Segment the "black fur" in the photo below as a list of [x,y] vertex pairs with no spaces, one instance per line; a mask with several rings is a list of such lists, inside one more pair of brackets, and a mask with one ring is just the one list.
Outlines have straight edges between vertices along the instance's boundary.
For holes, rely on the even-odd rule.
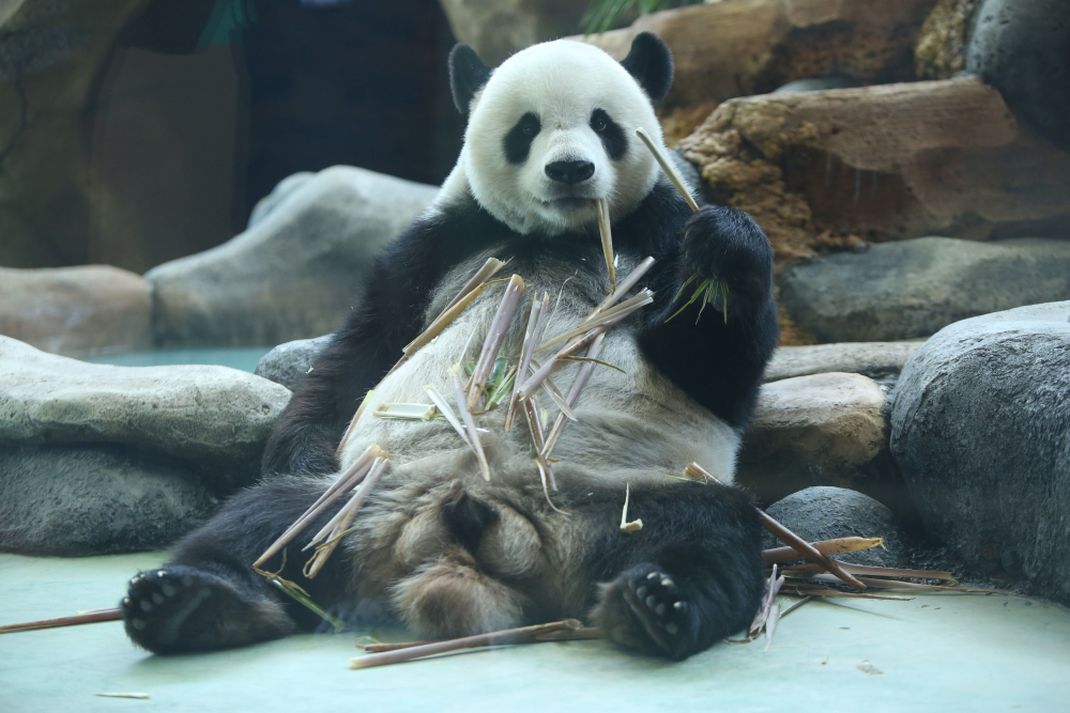
[[671,53],[664,41],[652,33],[642,31],[634,38],[628,55],[620,62],[636,79],[653,101],[659,101],[667,95],[672,82],[674,67]]
[[467,45],[459,43],[451,50],[448,62],[451,93],[457,110],[463,115],[467,115],[473,95],[489,80],[491,70],[482,61],[474,50]]
[[593,130],[599,135],[608,156],[613,160],[620,160],[626,154],[628,146],[628,140],[621,126],[614,121],[604,109],[594,109],[590,120],[590,124]]
[[541,125],[538,116],[531,112],[524,114],[510,130],[503,139],[504,152],[508,161],[514,164],[522,164],[527,160],[531,145],[541,129]]

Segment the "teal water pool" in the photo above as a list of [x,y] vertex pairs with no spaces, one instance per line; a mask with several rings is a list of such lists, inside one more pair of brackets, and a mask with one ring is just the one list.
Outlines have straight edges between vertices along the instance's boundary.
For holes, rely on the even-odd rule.
[[272,346],[256,346],[252,347],[224,347],[214,348],[208,347],[163,349],[110,355],[100,355],[87,358],[88,362],[121,366],[152,366],[190,364],[222,365],[250,372],[254,371],[259,360],[273,348]]

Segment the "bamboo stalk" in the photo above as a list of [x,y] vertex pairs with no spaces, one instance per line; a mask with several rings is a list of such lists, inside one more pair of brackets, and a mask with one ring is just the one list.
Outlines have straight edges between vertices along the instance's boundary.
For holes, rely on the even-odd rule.
[[[355,490],[350,500],[309,542],[301,551],[316,547],[315,553],[306,564],[303,572],[306,578],[314,579],[336,548],[358,512],[378,482],[388,463],[388,459],[384,457],[375,460],[361,484]],[[317,546],[322,540],[322,545]]]
[[118,608],[111,608],[86,612],[68,616],[12,624],[0,626],[0,635],[5,634],[46,629],[122,620],[123,616],[122,611]]
[[629,521],[628,518],[628,509],[630,501],[630,483],[626,483],[626,491],[624,503],[622,509],[619,530],[623,533],[628,534],[632,534],[643,529],[643,522],[641,518]]
[[350,663],[350,669],[362,669],[414,660],[440,654],[475,648],[513,644],[529,643],[541,640],[539,636],[551,633],[565,631],[582,631],[584,628],[578,620],[569,619],[550,623],[509,629],[442,641],[426,643],[375,653],[352,659]]
[[486,260],[483,266],[481,266],[463,286],[447,305],[443,309],[439,316],[445,313],[453,307],[476,288],[492,279],[508,262],[492,257]]
[[636,127],[635,132],[651,153],[667,176],[690,207],[693,212],[699,212],[699,206],[687,188],[685,184],[667,157],[643,129]]
[[367,474],[374,460],[388,455],[378,446],[374,444],[367,448],[355,462],[292,524],[286,529],[252,565],[254,569],[260,568],[270,559],[300,534],[303,529],[341,495],[360,482]]
[[548,293],[544,293],[543,297],[535,299],[532,303],[526,328],[510,399],[504,426],[507,431],[511,428],[519,398],[519,391],[522,378],[526,378],[531,361],[545,325],[546,319],[546,312],[545,308],[549,298]]
[[519,275],[514,274],[511,277],[502,297],[499,307],[492,320],[471,378],[467,394],[467,406],[469,410],[475,408],[482,398],[486,383],[497,359],[499,352],[512,324],[514,316],[520,305],[525,291],[525,283]]
[[[553,629],[540,633],[536,633],[531,642],[517,642],[520,643],[536,643],[583,640],[592,640],[604,638],[603,632],[595,627],[581,627],[575,628]],[[398,642],[372,642],[358,643],[357,646],[363,651],[370,654],[397,651],[438,642],[422,640],[420,641]]]
[[456,365],[450,368],[450,374],[454,390],[454,395],[457,407],[460,412],[468,437],[469,443],[476,455],[483,477],[486,481],[490,481],[490,469],[473,417],[467,406],[466,397],[461,380],[459,367]]
[[593,311],[590,315],[573,328],[561,333],[539,345],[538,351],[547,349],[585,334],[596,327],[603,326],[608,327],[616,324],[637,310],[653,302],[655,294],[650,290],[645,288],[638,293],[625,301],[602,310]]
[[[605,334],[601,333],[593,340],[587,351],[586,358],[590,360],[582,363],[566,397],[566,401],[571,408],[577,404],[580,394],[588,382],[605,339]],[[564,429],[566,418],[564,414],[559,414],[545,439],[542,455],[545,459],[549,458],[556,443]]]
[[[883,545],[883,538],[842,537],[810,543],[813,547],[826,556],[837,554],[842,554],[862,551]],[[796,561],[802,559],[796,549],[792,547],[784,546],[764,550],[762,554],[764,564],[781,563]]]
[[616,289],[616,273],[615,260],[608,203],[606,199],[598,199],[596,202],[598,218],[599,233],[611,291]]
[[468,434],[465,428],[446,399],[431,385],[424,385],[425,392],[439,411],[439,412],[454,429],[466,444],[474,449],[474,447],[469,439]]
[[[803,539],[759,508],[754,507],[764,528],[796,550],[802,559],[809,559],[819,564],[825,569],[845,583],[857,589],[866,590],[866,585],[851,574],[845,572],[839,564],[827,557]],[[721,482],[714,475],[700,466],[696,463],[692,463],[685,468],[685,476],[690,478],[701,477],[714,482]]]

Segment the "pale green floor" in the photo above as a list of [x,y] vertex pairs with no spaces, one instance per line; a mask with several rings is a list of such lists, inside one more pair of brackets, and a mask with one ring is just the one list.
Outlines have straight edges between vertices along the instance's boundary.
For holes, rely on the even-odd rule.
[[224,365],[250,372],[254,371],[260,358],[270,351],[272,347],[222,347],[216,348],[200,347],[162,349],[118,354],[93,356],[85,360],[89,362],[122,366],[152,366],[182,364],[199,364]]
[[[622,654],[601,642],[552,643],[501,649],[359,671],[348,670],[356,635],[305,635],[237,651],[187,657],[155,658],[131,647],[117,622],[0,636],[0,711],[195,711],[323,713],[330,711],[499,711],[517,713],[571,710],[641,713],[649,710],[694,711],[862,711],[1070,711],[1070,611],[1052,604],[1010,596],[927,596],[903,602],[845,600],[807,604],[782,621],[769,652],[762,643],[722,645],[677,665]],[[1,624],[115,605],[133,571],[158,563],[161,555],[148,554],[63,560],[0,555]],[[97,698],[99,692],[137,692],[151,695],[149,701]],[[865,659],[882,674],[866,674],[857,667]]]

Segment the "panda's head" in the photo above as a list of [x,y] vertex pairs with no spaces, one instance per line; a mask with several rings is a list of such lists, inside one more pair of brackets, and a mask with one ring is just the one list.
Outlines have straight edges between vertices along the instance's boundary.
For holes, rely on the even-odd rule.
[[451,90],[459,110],[468,115],[464,146],[457,167],[447,183],[446,192],[464,182],[483,209],[518,232],[555,234],[584,228],[596,221],[595,200],[608,199],[612,218],[628,214],[650,192],[659,175],[655,162],[633,132],[639,126],[660,144],[663,137],[651,103],[667,94],[672,76],[672,58],[666,45],[655,36],[644,32],[635,38],[628,56],[619,63],[594,46],[566,39],[538,44],[513,55],[492,72],[467,45],[456,45],[450,57]]

